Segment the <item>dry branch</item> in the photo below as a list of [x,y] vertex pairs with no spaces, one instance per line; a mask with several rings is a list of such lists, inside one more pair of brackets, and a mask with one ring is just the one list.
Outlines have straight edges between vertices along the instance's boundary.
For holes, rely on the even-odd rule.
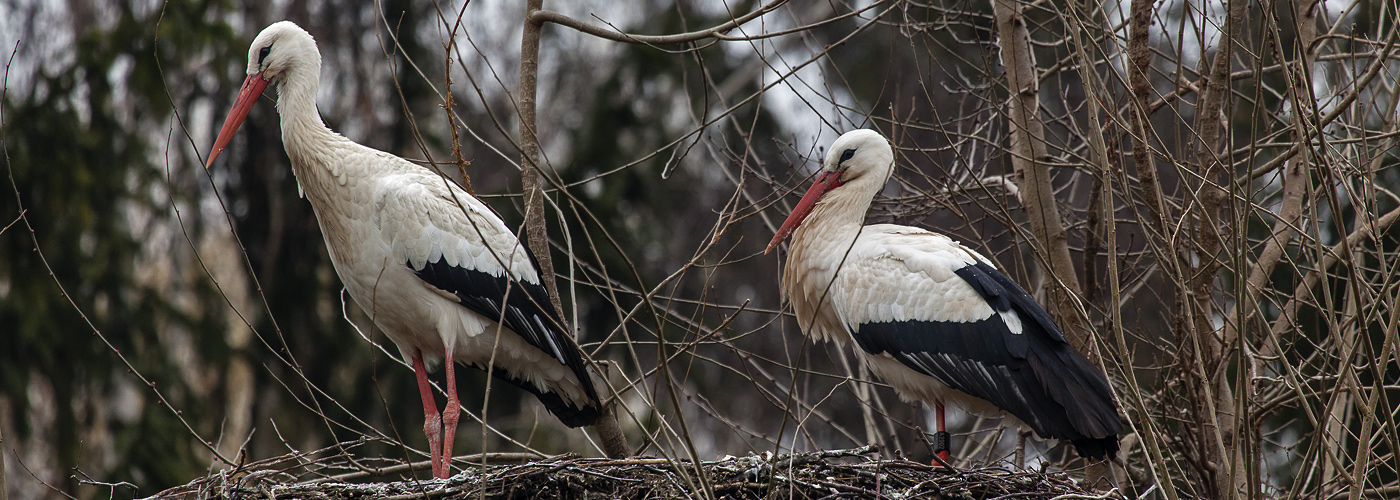
[[[685,498],[701,494],[687,487],[682,475],[695,473],[689,462],[655,458],[609,459],[554,457],[532,462],[471,467],[445,480],[419,480],[404,478],[382,482],[355,482],[314,478],[315,471],[344,466],[343,457],[335,456],[310,464],[301,457],[262,462],[260,467],[214,473],[183,486],[160,492],[149,500],[280,499],[356,500],[443,499],[555,499],[559,498],[602,499]],[[746,499],[775,498],[815,499],[832,498],[1030,499],[1077,498],[1124,498],[1115,492],[1099,493],[1080,486],[1064,474],[1014,470],[992,467],[951,471],[910,461],[871,459],[875,447],[774,456],[770,454],[733,457],[703,462],[699,468],[713,485],[715,497]]]
[[617,42],[654,45],[696,42],[719,37],[745,23],[775,10],[788,2],[788,0],[774,0],[756,10],[716,26],[691,32],[668,35],[638,35],[597,27],[553,11],[540,10],[536,8],[527,8],[527,21],[532,24],[541,25],[546,22],[552,22],[597,37]]

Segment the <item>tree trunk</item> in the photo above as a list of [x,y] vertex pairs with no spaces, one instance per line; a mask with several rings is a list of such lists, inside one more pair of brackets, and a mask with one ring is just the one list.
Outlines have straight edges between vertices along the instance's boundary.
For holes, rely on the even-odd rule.
[[1027,28],[1021,13],[1022,7],[1018,0],[993,0],[993,7],[1000,39],[1000,46],[1005,67],[1010,100],[1009,112],[1012,164],[1021,182],[1021,200],[1034,236],[1048,259],[1048,273],[1052,282],[1047,288],[1051,311],[1075,348],[1086,353],[1092,352],[1090,338],[1078,311],[1077,297],[1080,293],[1080,287],[1069,252],[1066,232],[1054,197],[1049,168],[1042,160],[1045,155],[1044,128],[1039,116],[1039,90]]
[[[1251,267],[1243,289],[1237,292],[1235,303],[1224,316],[1223,343],[1234,344],[1246,327],[1259,313],[1258,295],[1266,292],[1273,272],[1302,222],[1303,207],[1308,189],[1308,177],[1312,168],[1311,147],[1299,147],[1295,155],[1287,161],[1282,172],[1282,191],[1277,218],[1262,249]],[[1297,141],[1307,141],[1309,137],[1305,121],[1314,116],[1312,111],[1317,109],[1311,88],[1311,71],[1314,59],[1312,49],[1316,36],[1315,14],[1318,0],[1297,3],[1295,12],[1296,54],[1291,67],[1286,67],[1284,74],[1290,81],[1294,134]],[[1268,368],[1266,358],[1255,354],[1250,361],[1249,380],[1253,381]],[[1250,456],[1261,456],[1259,432],[1258,426],[1251,426],[1248,430],[1252,439]],[[1289,60],[1276,38],[1273,46],[1279,61]],[[1332,461],[1325,461],[1322,477],[1329,478]],[[1337,425],[1341,420],[1328,419],[1328,426]],[[1340,434],[1339,430],[1332,429],[1326,434]],[[1257,346],[1265,343],[1257,339],[1252,341]],[[1250,340],[1238,339],[1242,343]]]
[[1149,140],[1150,118],[1149,99],[1152,88],[1149,78],[1152,58],[1152,50],[1150,44],[1150,29],[1152,16],[1155,11],[1155,0],[1132,0],[1130,18],[1130,34],[1127,48],[1129,63],[1128,75],[1133,111],[1129,115],[1133,134],[1132,152],[1134,171],[1139,183],[1143,206],[1147,206],[1150,216],[1148,222],[1161,239],[1167,234],[1166,212],[1162,200],[1162,193],[1156,170],[1149,154]]
[[1203,462],[1215,466],[1209,470],[1214,499],[1238,498],[1247,491],[1245,464],[1237,438],[1243,430],[1238,424],[1235,396],[1226,371],[1236,343],[1225,343],[1214,327],[1215,295],[1219,274],[1227,258],[1227,238],[1236,238],[1233,197],[1224,188],[1234,184],[1231,169],[1220,155],[1227,100],[1230,96],[1230,61],[1241,30],[1247,4],[1244,0],[1230,0],[1223,33],[1212,60],[1205,89],[1195,115],[1194,131],[1200,139],[1196,144],[1194,174],[1187,181],[1195,196],[1187,217],[1194,225],[1195,238],[1178,249],[1178,256],[1190,274],[1187,296],[1178,301],[1182,308],[1179,312],[1186,321],[1187,331],[1180,333],[1189,337],[1181,344],[1189,354],[1180,357],[1187,377],[1194,377],[1197,404],[1193,405]]
[[520,118],[518,132],[521,151],[522,186],[525,209],[527,243],[537,259],[541,274],[541,280],[549,291],[551,302],[560,316],[564,315],[558,292],[549,244],[543,202],[544,196],[540,165],[540,148],[536,131],[536,96],[541,23],[530,22],[530,15],[542,8],[543,0],[527,0],[520,63],[520,81],[518,103]]
[[5,461],[3,429],[0,429],[0,500],[8,500],[8,485],[5,470]]
[[[520,117],[518,134],[522,153],[521,166],[526,221],[527,243],[535,256],[540,268],[540,278],[547,288],[554,308],[561,318],[565,317],[557,287],[550,249],[545,217],[542,172],[540,166],[540,147],[536,133],[536,97],[540,35],[543,22],[532,19],[531,15],[543,8],[543,0],[527,0],[522,38],[518,106]],[[624,458],[632,454],[611,405],[615,400],[608,390],[604,395],[604,412],[595,428],[604,452],[609,458]]]

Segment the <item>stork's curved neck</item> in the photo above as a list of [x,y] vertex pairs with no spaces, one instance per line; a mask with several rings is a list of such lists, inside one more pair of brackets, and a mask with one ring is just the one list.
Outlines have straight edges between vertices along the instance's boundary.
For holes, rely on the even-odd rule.
[[876,194],[883,188],[885,178],[875,175],[864,175],[830,191],[817,202],[811,213],[799,228],[793,234],[794,241],[811,237],[849,241],[860,229]]
[[[334,206],[329,202],[336,198],[338,188],[344,184],[344,169],[337,169],[343,163],[336,160],[349,141],[329,129],[323,122],[316,105],[316,96],[319,85],[320,63],[292,67],[287,71],[278,85],[278,99],[277,104],[281,123],[283,144],[302,195],[308,198],[314,207]],[[317,215],[323,224],[328,220]]]
[[292,67],[285,73],[277,86],[278,92],[277,108],[279,112],[285,146],[290,156],[302,152],[295,150],[317,137],[335,135],[325,125],[316,106],[316,97],[319,87],[320,64]]

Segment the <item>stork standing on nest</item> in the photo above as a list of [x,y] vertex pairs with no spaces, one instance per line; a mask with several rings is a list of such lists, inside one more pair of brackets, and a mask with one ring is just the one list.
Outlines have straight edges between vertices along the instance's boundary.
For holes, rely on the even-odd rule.
[[917,228],[890,224],[863,225],[865,213],[892,173],[894,162],[891,144],[875,130],[854,130],[839,137],[831,147],[816,180],[771,240],[765,254],[792,236],[781,286],[805,335],[843,344],[853,340],[870,371],[891,385],[903,398],[933,405],[936,416],[935,451],[946,464],[949,437],[944,427],[944,401],[952,401],[977,414],[994,415],[1007,412],[1042,437],[1071,441],[1080,455],[1091,459],[1116,456],[1120,426],[1111,389],[1104,374],[1071,346],[1046,312],[1025,291],[975,251],[944,235]]
[[[315,104],[322,61],[312,35],[285,20],[269,26],[256,37],[250,49],[246,79],[223,126],[205,167],[213,165],[267,85],[277,86],[283,142],[299,186],[315,212],[334,267],[349,294],[412,364],[421,394],[434,477],[447,478],[460,408],[453,369],[457,362],[484,369],[536,395],[546,408],[570,428],[595,424],[603,408],[576,344],[551,304],[532,256],[505,224],[477,199],[428,169],[348,140],[325,126]],[[447,404],[440,414],[427,379],[426,364],[445,359]]]

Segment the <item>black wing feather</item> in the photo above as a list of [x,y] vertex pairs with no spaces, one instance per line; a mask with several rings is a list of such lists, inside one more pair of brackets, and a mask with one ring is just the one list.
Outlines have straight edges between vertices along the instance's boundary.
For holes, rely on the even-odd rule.
[[491,371],[494,375],[534,393],[549,410],[568,426],[575,427],[593,424],[601,413],[601,403],[576,345],[570,336],[563,332],[563,323],[551,304],[547,291],[543,286],[514,280],[504,275],[499,277],[477,270],[449,264],[440,257],[437,261],[426,263],[422,269],[414,269],[411,263],[406,264],[423,281],[435,287],[457,296],[463,306],[501,324],[519,335],[531,345],[540,349],[567,366],[578,378],[591,403],[587,408],[576,408],[558,395],[538,388],[497,367]]
[[1022,332],[1014,334],[998,313],[975,321],[903,321],[859,324],[852,334],[860,347],[870,354],[888,353],[907,367],[936,378],[948,386],[991,403],[1024,421],[1041,437],[1072,441],[1080,455],[1094,458],[1117,454],[1120,424],[1107,378],[1081,354],[1073,349],[1045,311],[1014,282],[988,264],[979,262],[954,271],[998,312],[1013,312],[1021,318]]

